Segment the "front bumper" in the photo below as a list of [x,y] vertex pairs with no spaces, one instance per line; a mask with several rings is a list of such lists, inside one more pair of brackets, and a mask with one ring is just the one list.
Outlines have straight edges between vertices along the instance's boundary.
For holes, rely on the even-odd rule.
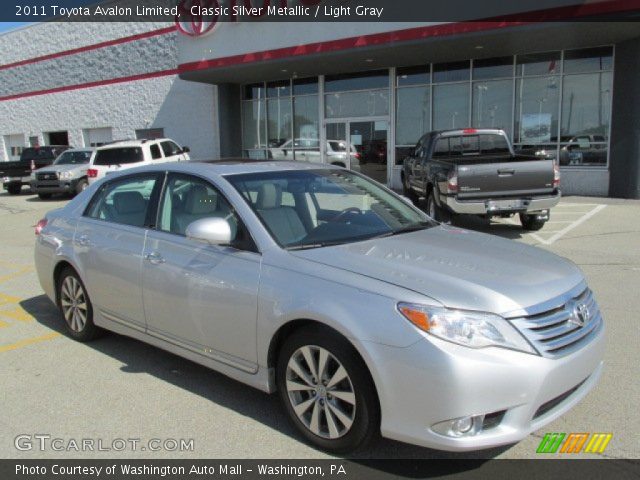
[[[382,413],[381,424],[382,435],[388,438],[435,449],[453,451],[477,450],[515,443],[567,412],[581,400],[596,384],[603,370],[604,340],[604,328],[602,325],[589,343],[579,350],[567,356],[555,359],[498,348],[471,349],[431,337],[426,338],[409,347],[401,348],[369,344],[364,347],[369,365],[376,365],[372,373],[378,390]],[[440,422],[471,415],[486,415],[503,412],[500,422],[471,436],[453,437],[437,433],[430,428]]]
[[3,177],[2,180],[3,184],[3,188],[6,190],[7,189],[9,185],[14,184],[29,185],[31,177],[29,176],[25,176],[27,177]]
[[550,196],[540,197],[526,197],[510,199],[509,200],[519,201],[520,207],[491,208],[503,199],[460,200],[453,196],[440,196],[441,203],[454,213],[459,214],[492,215],[507,213],[536,212],[547,210],[555,206],[559,203],[561,196],[559,191],[555,194]]
[[75,192],[78,183],[80,179],[71,179],[69,180],[31,180],[29,183],[32,190],[36,193],[56,194],[57,193],[71,193]]

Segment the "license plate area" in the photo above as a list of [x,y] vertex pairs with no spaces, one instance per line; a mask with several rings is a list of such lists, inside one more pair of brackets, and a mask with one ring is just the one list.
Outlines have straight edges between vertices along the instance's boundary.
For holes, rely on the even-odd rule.
[[486,202],[486,208],[488,212],[509,211],[515,211],[526,210],[530,202],[529,200],[519,199],[507,199],[505,200],[491,200]]

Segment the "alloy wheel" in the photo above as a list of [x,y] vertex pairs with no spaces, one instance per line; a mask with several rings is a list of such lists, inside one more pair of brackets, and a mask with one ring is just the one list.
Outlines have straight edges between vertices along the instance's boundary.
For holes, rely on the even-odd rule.
[[321,347],[313,345],[306,345],[296,350],[290,357],[286,370],[286,387],[289,400],[297,418],[307,429],[317,436],[327,439],[336,439],[344,436],[349,432],[355,420],[356,408],[356,396],[352,382],[347,371],[339,360],[327,350]]
[[61,296],[60,300],[63,314],[66,322],[73,332],[81,332],[86,326],[88,314],[88,307],[85,293],[81,284],[74,276],[67,276],[64,280],[61,287]]

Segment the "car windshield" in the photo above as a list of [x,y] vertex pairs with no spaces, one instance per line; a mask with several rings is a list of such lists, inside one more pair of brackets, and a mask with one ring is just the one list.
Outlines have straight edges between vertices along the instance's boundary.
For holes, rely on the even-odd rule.
[[142,148],[138,147],[122,147],[120,148],[111,148],[100,150],[96,153],[96,157],[94,161],[94,165],[106,166],[109,165],[118,165],[142,162],[143,160],[143,155]]
[[91,155],[91,151],[67,151],[62,154],[58,157],[54,163],[54,165],[84,164],[89,162]]
[[309,170],[285,171],[230,175],[225,177],[242,195],[277,242],[286,249],[314,248],[355,242],[378,237],[395,235],[428,228],[436,224],[423,213],[410,205],[397,195],[383,188],[365,177],[346,170],[317,169]]

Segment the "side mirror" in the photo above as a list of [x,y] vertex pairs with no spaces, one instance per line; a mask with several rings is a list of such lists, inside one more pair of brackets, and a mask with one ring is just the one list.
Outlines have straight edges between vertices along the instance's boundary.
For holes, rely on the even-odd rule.
[[228,221],[222,218],[210,217],[197,220],[188,225],[185,233],[187,238],[212,245],[230,245],[232,238],[231,227]]
[[188,153],[190,152],[190,148],[187,146],[183,146],[182,149],[182,153]]

